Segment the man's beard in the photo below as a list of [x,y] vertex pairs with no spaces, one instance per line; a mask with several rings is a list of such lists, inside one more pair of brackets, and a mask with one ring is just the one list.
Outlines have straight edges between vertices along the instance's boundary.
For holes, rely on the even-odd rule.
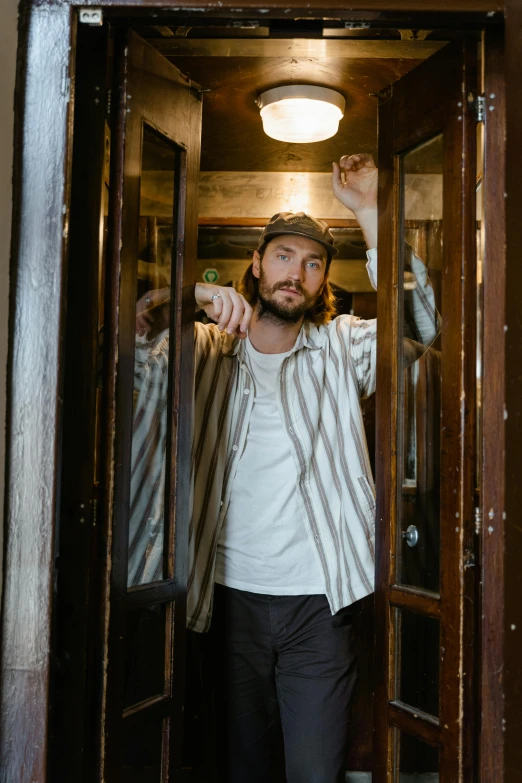
[[[307,295],[304,290],[302,285],[297,281],[287,280],[277,283],[273,287],[268,287],[264,273],[261,264],[260,271],[258,297],[259,308],[258,317],[274,321],[286,323],[297,323],[307,311],[311,309],[317,300],[317,295]],[[275,300],[273,296],[275,292],[285,288],[293,289],[301,294],[303,298],[297,302],[289,301],[281,301]]]

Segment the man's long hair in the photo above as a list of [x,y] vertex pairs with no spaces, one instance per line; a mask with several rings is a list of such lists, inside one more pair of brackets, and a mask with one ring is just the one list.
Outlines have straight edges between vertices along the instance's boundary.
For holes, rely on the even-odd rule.
[[[332,320],[336,314],[336,299],[329,282],[328,278],[330,263],[330,259],[328,259],[323,287],[314,304],[304,315],[305,320],[311,321],[314,325],[318,326],[326,324]],[[253,263],[251,263],[244,273],[239,286],[239,293],[243,295],[247,302],[253,307],[257,304],[259,293],[259,279],[253,275]],[[261,261],[262,261],[267,245],[266,244],[258,250]]]

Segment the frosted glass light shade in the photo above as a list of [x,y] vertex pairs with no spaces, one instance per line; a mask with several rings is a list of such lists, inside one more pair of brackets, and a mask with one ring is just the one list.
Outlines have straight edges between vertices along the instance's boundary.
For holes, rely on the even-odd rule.
[[264,132],[273,139],[295,143],[311,143],[327,139],[337,134],[339,122],[344,115],[345,99],[340,93],[327,88],[309,85],[291,85],[272,89],[261,94],[257,100],[262,119]]

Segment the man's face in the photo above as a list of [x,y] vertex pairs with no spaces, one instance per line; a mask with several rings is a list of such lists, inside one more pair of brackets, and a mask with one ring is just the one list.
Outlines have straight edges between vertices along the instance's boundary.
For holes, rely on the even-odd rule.
[[295,323],[312,307],[324,287],[327,265],[327,251],[320,243],[308,238],[294,235],[281,235],[268,242],[262,261],[256,250],[253,260],[253,275],[259,279],[259,301],[263,314],[270,314],[283,321]]

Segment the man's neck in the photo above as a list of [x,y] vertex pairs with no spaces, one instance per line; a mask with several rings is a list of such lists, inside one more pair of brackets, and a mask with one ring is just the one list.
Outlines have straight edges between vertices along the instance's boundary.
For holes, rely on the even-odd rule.
[[285,353],[291,350],[295,344],[305,317],[302,317],[297,323],[289,323],[270,316],[260,317],[260,309],[258,304],[254,310],[248,332],[249,338],[253,346],[258,352],[266,354],[272,354]]

